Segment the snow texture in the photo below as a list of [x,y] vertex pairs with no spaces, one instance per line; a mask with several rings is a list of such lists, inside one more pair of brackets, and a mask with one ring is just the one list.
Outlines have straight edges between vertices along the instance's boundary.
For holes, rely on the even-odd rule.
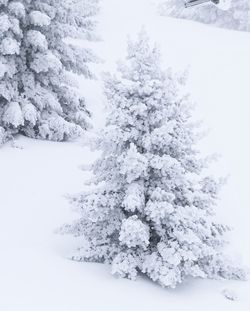
[[224,289],[222,292],[222,293],[226,299],[233,301],[237,301],[238,299],[237,294],[232,290],[228,289]]

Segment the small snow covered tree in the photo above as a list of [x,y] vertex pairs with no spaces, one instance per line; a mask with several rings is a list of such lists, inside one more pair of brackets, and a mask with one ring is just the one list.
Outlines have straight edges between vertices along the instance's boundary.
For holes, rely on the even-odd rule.
[[211,24],[219,27],[237,30],[246,31],[250,31],[250,2],[247,0],[232,0],[231,4],[231,8],[225,11],[218,8],[210,3],[204,5],[196,6],[189,8],[184,7],[185,0],[168,0],[163,2],[160,6],[160,13],[164,15],[172,16],[178,18],[188,19],[208,24]]
[[84,99],[77,89],[70,73],[81,74],[87,77],[91,76],[88,66],[89,62],[94,61],[95,57],[92,52],[77,45],[67,42],[67,38],[90,40],[94,38],[94,22],[93,17],[96,13],[98,8],[97,4],[98,0],[64,0],[60,1],[54,0],[20,0],[16,1],[6,0],[0,0],[0,26],[1,30],[0,37],[0,143],[15,133],[21,133],[33,137],[60,141],[77,136],[84,129],[88,128],[90,114],[86,106]]
[[202,173],[207,161],[200,158],[194,146],[198,135],[192,122],[188,97],[182,94],[182,77],[178,77],[169,71],[165,72],[161,69],[160,56],[157,48],[151,48],[147,35],[143,31],[136,42],[129,42],[127,61],[119,66],[119,76],[106,75],[105,88],[109,109],[106,126],[96,141],[96,146],[103,154],[93,165],[92,170],[94,175],[91,189],[72,199],[81,216],[75,223],[63,227],[63,232],[84,236],[84,245],[73,258],[77,260],[111,263],[113,274],[132,279],[140,272],[145,274],[163,286],[174,287],[189,277],[214,278],[241,278],[241,272],[231,266],[222,255],[222,248],[225,242],[223,235],[229,228],[215,221],[215,209],[220,183]]

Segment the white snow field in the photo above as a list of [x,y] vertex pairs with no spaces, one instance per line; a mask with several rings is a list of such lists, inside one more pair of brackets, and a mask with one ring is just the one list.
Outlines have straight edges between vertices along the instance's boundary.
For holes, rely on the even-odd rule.
[[[90,310],[97,311],[160,310],[211,311],[250,310],[250,282],[198,280],[191,280],[173,290],[163,289],[149,280],[141,278],[136,282],[114,278],[109,272],[109,268],[104,265],[74,262],[67,259],[67,255],[76,247],[78,241],[71,237],[57,235],[53,232],[62,224],[71,221],[75,216],[63,194],[80,192],[88,174],[78,169],[81,165],[90,163],[96,156],[78,142],[58,143],[39,141],[19,137],[16,144],[19,148],[13,148],[10,143],[0,149],[0,311],[79,311]],[[202,117],[207,128],[211,128],[209,135],[200,146],[204,152],[218,152],[223,156],[213,168],[214,172],[230,176],[228,184],[224,189],[218,211],[219,217],[236,228],[230,236],[231,243],[230,250],[241,264],[250,264],[250,228],[249,224],[250,212],[249,180],[250,172],[250,143],[249,139],[250,127],[250,34],[219,29],[192,22],[161,17],[156,14],[155,6],[148,0],[102,0],[102,10],[100,16],[99,32],[104,41],[95,44],[98,54],[108,62],[94,67],[98,74],[103,70],[115,68],[116,59],[121,58],[125,55],[127,34],[134,36],[144,24],[152,39],[158,42],[162,50],[164,63],[179,70],[190,69],[188,87],[197,103],[197,116]],[[103,124],[102,98],[99,81],[91,81],[87,85],[90,108],[95,112],[95,123],[97,127]],[[223,290],[237,294],[238,301],[230,301],[221,294]]]

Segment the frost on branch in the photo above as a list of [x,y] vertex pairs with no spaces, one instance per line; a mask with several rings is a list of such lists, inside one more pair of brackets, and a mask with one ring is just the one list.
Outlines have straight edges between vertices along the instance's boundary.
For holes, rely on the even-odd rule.
[[24,124],[24,120],[21,108],[18,102],[11,102],[6,109],[3,115],[3,122],[4,124],[14,126],[12,127],[16,128],[19,126]]
[[126,245],[128,248],[137,247],[137,246],[146,249],[149,244],[149,238],[150,238],[148,225],[144,224],[136,215],[134,215],[122,221],[121,229],[119,238],[121,245]]
[[3,38],[1,42],[0,51],[4,56],[7,55],[14,55],[14,54],[18,55],[20,53],[20,49],[19,44],[15,39],[9,38]]
[[48,0],[26,0],[12,1],[8,0],[0,2],[1,8],[0,21],[0,129],[6,134],[1,134],[0,145],[9,137],[17,133],[21,133],[30,137],[62,141],[79,136],[85,130],[89,128],[91,116],[84,99],[70,77],[72,73],[82,75],[86,78],[92,77],[88,67],[89,63],[97,60],[91,50],[75,45],[66,43],[68,38],[90,40],[95,40],[95,24],[94,17],[98,10],[98,0],[83,1],[79,0],[64,0],[60,1]]
[[139,273],[143,273],[156,282],[167,287],[174,287],[188,278],[218,278],[239,279],[244,278],[244,271],[232,265],[223,255],[224,234],[229,228],[217,222],[215,214],[220,183],[213,178],[205,175],[203,170],[206,163],[195,147],[199,134],[192,123],[190,105],[177,77],[169,70],[165,73],[161,68],[159,51],[151,46],[146,35],[143,31],[136,42],[129,42],[127,59],[120,67],[116,76],[107,75],[105,81],[105,91],[108,103],[108,115],[106,126],[94,142],[97,149],[102,151],[102,156],[92,165],[93,178],[90,190],[72,199],[81,216],[75,223],[66,226],[64,232],[83,237],[85,242],[74,258],[78,260],[110,263],[113,274],[134,280]]
[[29,14],[30,24],[31,24],[35,26],[39,26],[41,27],[45,26],[49,26],[51,22],[51,18],[46,14],[40,11],[33,11]]

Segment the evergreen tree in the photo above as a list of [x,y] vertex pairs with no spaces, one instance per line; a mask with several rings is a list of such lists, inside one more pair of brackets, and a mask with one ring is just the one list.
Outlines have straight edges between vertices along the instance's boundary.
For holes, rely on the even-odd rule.
[[219,27],[237,30],[244,31],[250,31],[250,2],[247,0],[232,0],[230,9],[225,11],[220,9],[213,5],[209,4],[191,7],[192,8],[185,8],[184,6],[185,0],[167,0],[160,5],[160,10],[161,14],[175,17],[180,18],[192,20],[208,24],[211,24]]
[[94,28],[95,24],[93,17],[97,11],[97,0],[64,0],[60,1],[54,0],[21,0],[17,1],[5,0],[0,0],[0,26],[1,30],[0,37],[0,144],[14,134],[21,133],[31,137],[60,141],[77,136],[84,130],[88,128],[90,115],[84,99],[80,94],[70,73],[83,75],[88,78],[92,75],[88,68],[88,63],[96,59],[92,52],[75,44],[67,42],[67,38],[90,40],[94,39]]
[[188,97],[183,95],[181,84],[182,80],[169,71],[165,72],[161,69],[160,56],[157,48],[152,48],[146,35],[143,31],[136,42],[129,42],[126,63],[119,65],[119,75],[115,76],[108,75],[105,80],[105,88],[109,109],[106,126],[96,141],[95,147],[102,151],[102,155],[93,165],[92,169],[94,176],[90,183],[91,189],[73,198],[73,202],[82,216],[74,224],[64,226],[63,231],[78,236],[84,236],[84,245],[74,257],[75,260],[111,263],[113,274],[132,279],[136,278],[138,272],[142,272],[163,286],[174,287],[188,277],[215,278],[240,278],[242,272],[234,268],[223,258],[222,249],[225,242],[223,235],[229,228],[215,221],[215,209],[220,182],[204,175],[203,171],[206,165],[206,160],[200,158],[195,146],[198,135],[192,122]]

